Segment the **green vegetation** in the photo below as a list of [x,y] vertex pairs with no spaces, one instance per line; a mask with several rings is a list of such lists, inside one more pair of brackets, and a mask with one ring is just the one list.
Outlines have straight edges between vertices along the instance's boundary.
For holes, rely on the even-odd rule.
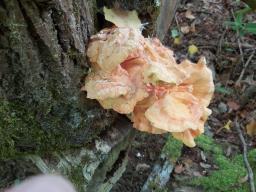
[[167,141],[164,147],[163,148],[163,154],[167,155],[174,164],[180,156],[181,155],[181,151],[183,146],[182,142],[179,141],[170,136],[169,136]]
[[164,188],[160,188],[158,183],[152,181],[151,183],[150,181],[149,187],[152,192],[168,192],[168,189]]
[[75,166],[77,167],[72,167],[69,174],[69,178],[70,180],[75,186],[78,191],[84,191],[85,181],[83,173],[83,166]]
[[[225,192],[231,191],[236,192],[244,192],[249,191],[247,182],[238,182],[245,177],[247,173],[244,166],[243,161],[242,155],[238,155],[231,159],[229,159],[225,156],[224,156],[222,148],[218,144],[214,143],[213,139],[203,135],[197,138],[197,144],[208,156],[212,156],[214,164],[218,166],[218,170],[211,172],[209,176],[198,178],[193,179],[190,184],[203,187],[206,190],[210,192],[222,191]],[[253,169],[256,173],[256,158],[255,160],[256,153],[256,149],[249,151],[249,160],[253,166]]]
[[18,155],[23,155],[31,153],[32,151],[37,153],[43,151],[47,152],[52,149],[57,149],[65,147],[65,141],[64,136],[59,133],[58,135],[54,134],[47,133],[46,131],[42,130],[40,125],[35,119],[35,115],[21,104],[20,103],[8,102],[0,99],[0,159],[9,158]]
[[247,3],[247,7],[243,9],[239,10],[235,13],[235,17],[233,22],[227,22],[225,23],[233,29],[233,30],[237,31],[240,35],[244,35],[246,33],[256,34],[256,23],[248,23],[244,22],[244,18],[246,14],[253,12],[256,10],[255,8],[256,4],[254,0],[250,0],[252,1],[244,1]]

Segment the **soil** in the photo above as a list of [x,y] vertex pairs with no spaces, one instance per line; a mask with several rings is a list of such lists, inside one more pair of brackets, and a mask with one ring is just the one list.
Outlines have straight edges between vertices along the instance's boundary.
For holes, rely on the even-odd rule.
[[145,133],[137,132],[136,136],[134,140],[128,157],[129,159],[128,163],[127,168],[121,179],[115,186],[111,191],[116,192],[124,191],[125,192],[140,191],[140,190],[145,182],[153,167],[154,163],[158,158],[166,139],[166,135],[153,135]]

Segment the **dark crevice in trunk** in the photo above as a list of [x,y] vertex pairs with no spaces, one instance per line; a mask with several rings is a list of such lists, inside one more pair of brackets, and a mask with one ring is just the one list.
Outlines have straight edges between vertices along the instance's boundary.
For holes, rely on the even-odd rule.
[[53,7],[51,16],[53,23],[54,27],[57,33],[57,37],[58,43],[63,51],[66,52],[67,52],[68,48],[63,42],[63,41],[60,28],[59,25],[59,18],[60,16],[58,12],[60,11],[55,8],[54,9]]

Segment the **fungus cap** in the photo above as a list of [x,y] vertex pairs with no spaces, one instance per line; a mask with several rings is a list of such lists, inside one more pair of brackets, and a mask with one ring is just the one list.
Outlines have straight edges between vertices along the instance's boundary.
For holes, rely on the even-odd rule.
[[95,35],[92,39],[91,43],[90,43],[88,48],[87,55],[92,63],[96,63],[99,67],[101,69],[105,71],[111,71],[119,65],[133,52],[137,50],[143,50],[143,43],[144,39],[140,32],[136,30],[128,28],[112,28],[108,30],[103,30],[99,35]]

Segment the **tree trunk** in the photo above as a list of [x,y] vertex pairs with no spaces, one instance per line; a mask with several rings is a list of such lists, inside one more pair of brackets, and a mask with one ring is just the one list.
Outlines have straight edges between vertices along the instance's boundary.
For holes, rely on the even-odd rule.
[[1,25],[0,58],[1,64],[0,77],[1,81],[0,85],[1,109],[1,126],[0,130],[1,136],[1,157],[6,157],[25,152],[39,150],[63,149],[67,147],[82,145],[90,140],[113,121],[114,115],[109,112],[103,111],[96,103],[86,99],[80,91],[81,83],[88,68],[85,52],[89,36],[94,33],[94,21],[93,2],[82,0],[66,1],[20,0],[5,0],[0,3]]
[[121,175],[124,170],[126,162],[126,151],[132,138],[131,126],[127,120],[121,119],[115,112],[103,110],[97,102],[86,99],[85,94],[79,91],[89,68],[85,53],[90,35],[98,31],[98,27],[105,26],[101,9],[104,5],[109,7],[118,6],[124,9],[137,9],[143,22],[150,22],[150,25],[146,26],[148,34],[152,32],[154,27],[154,21],[157,15],[158,7],[153,1],[123,0],[102,1],[90,0],[0,0],[0,143],[0,189],[9,185],[15,181],[40,172],[47,173],[57,172],[65,175],[71,179],[79,191],[109,191],[111,187]]

